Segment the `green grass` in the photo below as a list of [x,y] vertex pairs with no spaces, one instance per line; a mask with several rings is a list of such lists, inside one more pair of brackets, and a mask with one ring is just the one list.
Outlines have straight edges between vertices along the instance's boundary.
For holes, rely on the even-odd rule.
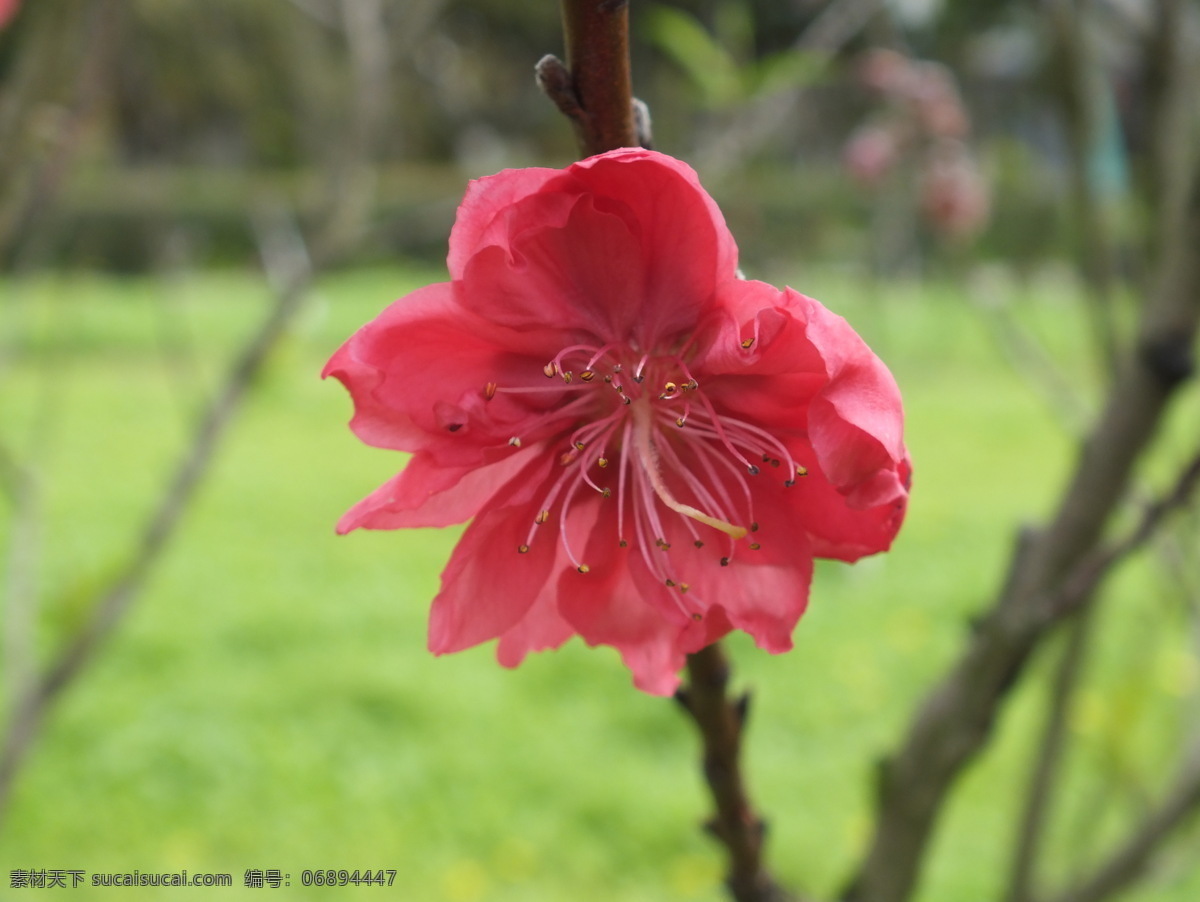
[[[0,877],[13,868],[231,871],[234,891],[136,890],[138,900],[248,897],[240,878],[247,868],[278,868],[292,875],[292,889],[261,891],[284,899],[543,900],[719,900],[720,857],[696,826],[706,813],[691,729],[669,702],[636,693],[613,651],[572,644],[506,672],[486,647],[437,660],[424,651],[426,611],[457,530],[333,535],[338,514],[398,469],[398,456],[360,446],[345,427],[351,405],[339,386],[316,379],[326,355],[392,298],[440,274],[396,269],[330,276],[257,384],[183,527],[127,622],[55,713],[19,783],[0,848]],[[965,637],[971,616],[994,594],[1017,525],[1046,514],[1071,465],[1073,443],[1027,380],[1010,366],[961,291],[944,286],[870,286],[825,270],[792,282],[848,317],[892,366],[905,394],[916,481],[909,520],[892,553],[854,566],[820,565],[794,653],[772,658],[737,636],[730,643],[740,682],[756,691],[748,755],[754,793],[772,821],[772,863],[783,881],[832,894],[868,837],[871,770]],[[149,504],[187,440],[186,422],[268,300],[255,276],[231,273],[170,282],[61,275],[6,286],[0,317],[0,438],[22,452],[33,430],[48,436],[37,457],[45,478],[38,576],[46,593],[38,644],[43,654],[80,615],[80,600],[128,549]],[[1125,568],[1108,600],[1082,706],[1072,722],[1074,776],[1064,789],[1064,814],[1052,833],[1049,866],[1059,876],[1117,836],[1142,799],[1162,786],[1179,738],[1180,713],[1200,702],[1197,660],[1173,586],[1148,565]],[[939,831],[921,902],[966,902],[997,897],[1032,732],[1039,722],[1041,689],[1029,686],[1005,712],[996,746],[966,775]],[[1005,290],[1069,373],[1087,383],[1088,361],[1074,289],[1050,283]],[[1200,876],[1186,850],[1173,854],[1131,898],[1141,902],[1195,902]],[[397,868],[396,888],[300,889],[303,868]],[[1163,461],[1185,448],[1198,405],[1194,394],[1164,439]],[[39,891],[38,897],[117,898],[118,890]]]

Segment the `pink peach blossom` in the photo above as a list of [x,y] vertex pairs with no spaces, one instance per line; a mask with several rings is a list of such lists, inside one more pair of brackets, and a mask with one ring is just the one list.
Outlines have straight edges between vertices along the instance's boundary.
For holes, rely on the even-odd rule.
[[673,692],[686,657],[734,629],[746,630],[768,652],[784,652],[806,604],[814,556],[850,561],[888,548],[904,516],[910,469],[903,441],[901,398],[888,370],[844,321],[807,296],[737,277],[737,249],[717,207],[688,166],[663,154],[624,148],[560,169],[511,170],[471,183],[450,236],[449,282],[430,285],[393,303],[336,351],[323,372],[344,382],[355,404],[351,428],[368,444],[413,453],[405,469],[345,514],[337,529],[427,527],[471,521],[445,569],[429,622],[429,647],[439,655],[497,638],[500,663],[515,667],[529,651],[556,647],[572,636],[618,649],[639,688],[658,695]]
[[851,135],[843,149],[842,156],[843,165],[855,181],[866,188],[875,188],[884,180],[895,166],[901,154],[902,138],[899,134],[900,128],[876,124],[868,124],[860,127]]

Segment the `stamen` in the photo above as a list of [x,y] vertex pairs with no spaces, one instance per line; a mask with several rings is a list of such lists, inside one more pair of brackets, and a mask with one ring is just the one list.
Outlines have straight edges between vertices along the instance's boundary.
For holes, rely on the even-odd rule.
[[749,350],[753,345],[756,340],[752,337],[742,341],[740,346],[744,349]]
[[655,493],[667,507],[686,517],[691,518],[726,533],[735,539],[739,539],[746,535],[746,529],[713,517],[687,504],[683,504],[676,500],[667,487],[659,470],[658,456],[651,439],[653,413],[649,405],[639,405],[633,414],[637,427],[634,438],[637,451],[647,477]]
[[513,447],[520,448],[521,446],[521,440],[518,436],[514,436],[509,439],[508,444]]
[[496,382],[488,382],[485,387],[484,394],[486,400],[492,400],[496,393],[498,386]]
[[553,378],[558,372],[557,364],[550,362],[543,367],[543,372],[547,378]]

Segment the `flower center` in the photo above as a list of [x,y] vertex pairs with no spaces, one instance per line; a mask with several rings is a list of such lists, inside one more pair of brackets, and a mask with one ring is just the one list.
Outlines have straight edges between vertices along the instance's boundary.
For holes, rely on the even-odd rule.
[[[542,387],[503,387],[489,382],[484,393],[489,400],[498,393],[558,393],[561,401],[550,415],[562,419],[565,446],[559,453],[560,474],[551,483],[520,552],[528,551],[541,528],[556,514],[565,554],[581,574],[590,571],[570,542],[566,527],[571,506],[581,493],[595,492],[607,499],[616,496],[616,541],[624,548],[632,541],[651,571],[664,584],[686,593],[689,586],[672,564],[663,517],[678,515],[698,549],[714,538],[724,547],[718,563],[728,566],[744,537],[758,531],[750,482],[765,467],[781,471],[783,488],[808,471],[796,463],[783,441],[757,426],[714,406],[686,365],[686,346],[675,353],[643,354],[630,345],[575,345],[562,349],[542,370],[553,383]],[[749,542],[748,550],[759,550],[759,542]]]

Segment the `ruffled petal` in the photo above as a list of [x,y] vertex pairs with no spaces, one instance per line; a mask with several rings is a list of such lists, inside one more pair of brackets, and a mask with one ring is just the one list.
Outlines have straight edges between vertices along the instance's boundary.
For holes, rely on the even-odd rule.
[[503,247],[496,245],[485,248],[465,263],[462,280],[462,296],[471,309],[489,321],[516,330],[543,327],[546,322],[561,323],[604,343],[624,339],[642,307],[644,278],[641,245],[625,219],[597,208],[597,199],[589,195],[575,195],[562,223],[540,213],[542,208],[562,196],[535,198],[523,205],[533,209],[526,215],[541,225],[526,228]]
[[507,248],[510,235],[513,206],[524,198],[537,194],[548,181],[561,180],[562,171],[548,168],[507,169],[494,175],[469,182],[463,201],[459,206],[449,240],[448,267],[451,279],[456,280],[462,277],[467,263],[474,254],[489,246]]
[[[759,646],[773,653],[789,650],[792,644],[791,633],[806,608],[814,558],[804,529],[810,513],[794,506],[792,491],[762,476],[749,480],[755,520],[752,532],[737,541],[704,526],[693,532],[681,518],[664,519],[670,548],[668,553],[674,588],[659,582],[643,587],[645,594],[658,593],[661,605],[683,607],[689,614],[699,612],[706,620],[718,612],[734,627],[752,635]],[[665,553],[653,548],[651,554]]]
[[704,377],[704,390],[716,406],[756,423],[782,440],[806,439],[815,452],[817,465],[852,506],[865,509],[890,504],[905,495],[907,487],[899,471],[907,456],[902,437],[903,411],[899,391],[888,369],[844,320],[814,300],[789,289],[779,291],[766,284],[747,281],[723,292],[721,312],[709,320],[701,334],[696,369]]
[[864,556],[888,550],[902,525],[907,510],[907,493],[911,478],[911,465],[906,457],[894,471],[883,470],[884,479],[895,478],[901,489],[879,505],[864,507],[851,506],[844,495],[838,492],[815,467],[790,490],[788,500],[803,522],[815,556],[853,562]]
[[489,383],[500,383],[507,387],[546,386],[542,366],[562,345],[562,333],[547,326],[515,335],[470,313],[458,303],[455,286],[439,282],[398,300],[356,333],[332,357],[322,375],[336,377],[348,388],[356,407],[350,428],[367,444],[407,451],[427,450],[437,454],[443,466],[486,464],[489,449],[506,445],[513,436],[534,442],[553,431],[544,421],[559,400],[553,391],[528,394],[498,393],[489,400],[486,390]]
[[442,589],[434,600],[430,617],[428,642],[430,651],[439,654],[458,651],[499,636],[514,627],[523,618],[546,585],[557,557],[553,542],[533,542],[526,553],[519,553],[537,511],[531,501],[543,490],[551,461],[539,458],[504,488],[490,507],[478,515],[464,533],[442,575]]
[[489,505],[496,494],[506,488],[510,481],[543,450],[534,446],[518,450],[506,447],[503,457],[490,464],[462,466],[444,466],[436,456],[422,451],[413,457],[404,470],[351,508],[340,520],[337,529],[340,535],[358,528],[385,529],[420,527],[440,527],[464,522]]
[[589,519],[600,522],[590,530],[584,555],[589,566],[588,573],[566,572],[558,580],[559,609],[563,618],[590,646],[605,645],[615,648],[632,673],[636,687],[654,695],[671,695],[679,685],[678,674],[685,662],[687,637],[700,628],[678,609],[670,617],[643,591],[645,580],[636,575],[645,572],[645,564],[628,548],[618,547],[610,511],[601,511],[598,501],[580,507],[576,522],[581,532]]
[[522,619],[501,636],[497,648],[497,660],[503,667],[516,668],[524,659],[528,653],[558,648],[575,634],[575,629],[560,616],[558,609],[557,584],[552,581],[543,590]]
[[692,167],[666,155],[638,149],[624,149],[586,159],[571,168],[576,178],[599,198],[608,198],[614,202],[602,209],[626,217],[641,246],[645,277],[640,315],[627,323],[632,336],[644,347],[652,347],[665,338],[694,328],[715,302],[717,288],[736,279],[738,249],[718,207],[701,185]]
[[[472,184],[451,239],[450,277],[466,282],[469,308],[494,321],[518,329],[549,320],[571,324],[606,341],[631,339],[646,348],[697,323],[713,306],[719,286],[736,278],[737,248],[720,212],[687,164],[655,152],[632,149],[591,157],[556,175],[549,170],[511,170]],[[497,212],[488,206],[503,203]]]
[[903,408],[899,390],[889,370],[842,318],[830,313],[816,301],[805,298],[809,305],[809,335],[825,361],[829,380],[812,401],[809,411],[809,438],[821,468],[830,482],[846,495],[849,504],[866,509],[896,501],[907,493],[907,475],[900,474],[908,459],[903,440]]

